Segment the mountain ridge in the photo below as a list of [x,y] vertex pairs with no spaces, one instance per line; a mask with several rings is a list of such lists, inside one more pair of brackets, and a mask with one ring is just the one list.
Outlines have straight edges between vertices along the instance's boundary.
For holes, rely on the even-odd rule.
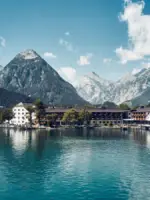
[[0,75],[0,87],[7,89],[11,91],[20,93],[28,96],[29,95],[33,98],[40,98],[44,103],[49,104],[60,104],[64,105],[81,104],[86,104],[87,102],[80,97],[77,93],[74,87],[69,83],[62,79],[56,71],[40,56],[33,50],[29,49],[22,52],[16,55],[4,68],[1,72]]
[[[80,96],[86,99],[88,99],[89,102],[93,104],[101,104],[105,102],[105,101],[109,101],[113,102],[117,104],[120,104],[129,100],[131,100],[131,101],[134,105],[138,103],[135,102],[142,103],[146,103],[150,97],[149,93],[147,91],[150,91],[148,88],[150,87],[150,68],[143,68],[142,70],[135,74],[129,73],[124,76],[116,81],[109,81],[102,78],[97,75],[95,80],[91,80],[91,76],[89,75],[84,76],[79,79],[75,86],[76,89]],[[142,97],[146,91],[146,93],[147,98]],[[96,78],[99,77],[99,80]],[[86,80],[85,82],[85,78],[86,76]],[[88,95],[87,93],[88,90]]]
[[20,102],[27,103],[31,103],[35,100],[31,98],[22,94],[6,90],[7,89],[1,88],[0,89],[0,106],[6,107],[10,107],[15,105],[16,104]]

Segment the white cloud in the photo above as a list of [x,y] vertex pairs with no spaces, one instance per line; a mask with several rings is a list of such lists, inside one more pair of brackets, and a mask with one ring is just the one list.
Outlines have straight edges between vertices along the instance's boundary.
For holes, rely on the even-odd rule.
[[93,54],[92,53],[88,53],[84,56],[80,56],[79,61],[78,59],[77,64],[81,66],[88,65],[90,64],[91,60],[91,59],[93,56]]
[[104,64],[107,64],[112,62],[112,59],[110,58],[104,58],[103,61]]
[[73,47],[71,43],[61,38],[59,41],[59,44],[63,46],[69,51],[74,51]]
[[44,57],[55,59],[57,56],[55,55],[51,52],[45,52],[44,55]]
[[4,39],[1,35],[0,37],[0,46],[5,47],[6,46],[6,42],[5,37]]
[[116,54],[120,59],[122,64],[125,64],[129,61],[134,61],[142,59],[142,56],[141,55],[136,53],[133,51],[127,49],[123,49],[123,47],[119,47],[121,48],[117,48],[115,52],[116,52]]
[[118,57],[119,56],[120,59],[123,64],[127,63],[129,61],[133,61],[142,59],[146,56],[150,55],[150,15],[144,15],[143,11],[145,6],[145,4],[143,0],[142,0],[138,2],[132,2],[132,0],[124,0],[124,12],[120,14],[119,18],[121,22],[126,22],[128,27],[129,48],[125,48],[121,47],[116,49],[116,53]]
[[67,81],[71,83],[73,83],[76,79],[77,74],[75,69],[71,67],[62,67],[57,70],[60,76],[62,77]]
[[66,37],[67,36],[70,36],[70,32],[65,32]]

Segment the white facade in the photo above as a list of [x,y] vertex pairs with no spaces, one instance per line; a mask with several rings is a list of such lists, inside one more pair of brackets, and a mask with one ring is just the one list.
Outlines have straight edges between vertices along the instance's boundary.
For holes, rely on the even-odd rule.
[[[27,109],[27,104],[20,103],[18,104],[14,107],[13,107],[12,111],[13,111],[14,116],[11,120],[10,123],[16,125],[22,126],[29,125],[29,111]],[[32,120],[35,120],[36,116],[35,113],[32,113]]]
[[145,114],[147,115],[146,118],[147,121],[150,121],[150,113],[148,112]]

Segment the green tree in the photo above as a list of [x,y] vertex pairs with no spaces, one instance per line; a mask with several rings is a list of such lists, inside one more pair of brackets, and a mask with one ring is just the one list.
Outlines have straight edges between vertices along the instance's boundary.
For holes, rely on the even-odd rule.
[[127,104],[123,104],[123,103],[119,105],[119,108],[123,110],[129,110],[130,109],[128,105]]
[[104,102],[101,108],[114,109],[118,108],[117,107],[117,105],[116,104],[112,102],[107,101],[105,102]]
[[75,109],[72,109],[68,110],[68,111],[64,113],[62,120],[64,122],[67,124],[74,124],[78,122],[78,114],[76,110]]
[[4,122],[3,121],[3,110],[0,110],[0,123]]
[[45,107],[43,103],[40,99],[37,99],[34,103],[34,104],[36,108],[36,116],[38,120],[39,125],[41,125],[41,122],[43,118],[44,120],[45,111]]
[[3,122],[7,120],[8,121],[9,121],[13,118],[13,114],[12,109],[4,109],[2,113],[2,120]]
[[89,123],[91,119],[91,113],[86,110],[88,109],[85,108],[81,110],[78,114],[78,120],[81,125],[84,124],[89,124]]
[[48,126],[56,125],[56,122],[58,118],[58,115],[56,114],[50,114],[46,117],[47,119],[46,118]]
[[28,115],[30,127],[32,127],[33,121],[33,116],[32,118],[34,111],[35,113],[35,108],[34,110],[33,106],[28,106],[27,109],[29,113],[29,117]]

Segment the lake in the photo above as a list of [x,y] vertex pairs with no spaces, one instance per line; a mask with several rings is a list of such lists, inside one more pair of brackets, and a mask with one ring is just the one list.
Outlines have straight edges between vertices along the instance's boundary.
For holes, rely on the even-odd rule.
[[26,131],[21,131],[10,129],[0,129],[0,200],[57,200],[98,200],[102,199],[107,200],[150,200],[150,133],[137,131],[127,132],[120,132],[120,130],[113,130],[109,129],[103,130],[100,129],[82,130],[73,129],[45,131],[38,131],[38,130],[30,132]]

